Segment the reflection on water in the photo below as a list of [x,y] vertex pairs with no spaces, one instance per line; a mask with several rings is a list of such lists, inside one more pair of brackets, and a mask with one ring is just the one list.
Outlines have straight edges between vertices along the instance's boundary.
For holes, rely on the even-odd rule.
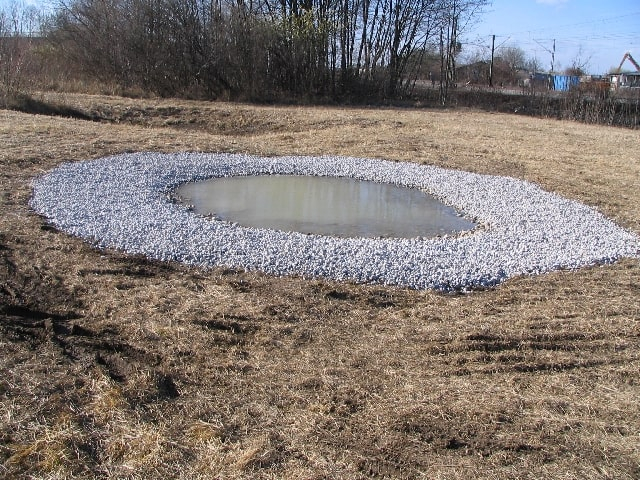
[[219,219],[235,222],[242,226],[346,237],[430,237],[473,229],[475,225],[457,215],[456,211],[420,190],[367,181],[333,177],[273,175],[219,178],[182,185],[175,192],[183,203],[193,205],[196,212],[202,214],[210,214]]

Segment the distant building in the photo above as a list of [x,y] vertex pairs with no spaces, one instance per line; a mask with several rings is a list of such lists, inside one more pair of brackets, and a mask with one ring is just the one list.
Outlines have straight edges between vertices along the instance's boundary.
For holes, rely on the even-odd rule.
[[473,85],[480,84],[484,85],[488,82],[489,74],[489,62],[483,61],[479,61],[471,64],[463,65],[456,67],[456,73],[457,79],[460,84],[469,84]]
[[530,75],[530,84],[532,89],[536,90],[540,90],[542,91],[546,89],[550,89],[552,85],[552,76],[547,73],[535,72]]
[[612,74],[609,76],[612,90],[624,89],[631,88],[640,88],[640,70],[639,72],[621,73]]

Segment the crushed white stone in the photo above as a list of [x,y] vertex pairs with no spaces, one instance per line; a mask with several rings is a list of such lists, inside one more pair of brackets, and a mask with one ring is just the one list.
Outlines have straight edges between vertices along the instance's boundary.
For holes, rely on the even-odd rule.
[[[303,157],[293,156],[269,158],[235,154],[197,153],[165,154],[145,152],[119,155],[86,162],[66,163],[34,180],[31,207],[57,228],[86,240],[101,248],[113,248],[165,261],[176,261],[199,266],[224,266],[236,269],[259,270],[274,275],[296,275],[404,286],[419,289],[460,290],[493,286],[511,277],[613,262],[621,257],[640,257],[640,237],[618,226],[592,208],[545,191],[529,182],[506,177],[482,175],[408,163],[345,157]],[[342,238],[246,227],[197,215],[184,206],[172,201],[171,192],[180,184],[215,177],[261,174],[310,175],[348,177],[423,189],[462,212],[481,226],[468,234],[435,238],[395,239],[391,238]]]

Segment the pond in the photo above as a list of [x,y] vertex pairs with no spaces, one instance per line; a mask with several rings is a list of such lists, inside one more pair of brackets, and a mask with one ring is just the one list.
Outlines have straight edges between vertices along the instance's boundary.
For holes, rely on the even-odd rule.
[[342,237],[387,237],[400,238],[431,237],[471,230],[477,225],[462,217],[460,213],[421,190],[382,183],[339,177],[286,175],[257,175],[219,178],[185,184],[176,189],[176,195],[182,204],[192,205],[197,214],[210,215],[217,219],[236,223],[242,226]]

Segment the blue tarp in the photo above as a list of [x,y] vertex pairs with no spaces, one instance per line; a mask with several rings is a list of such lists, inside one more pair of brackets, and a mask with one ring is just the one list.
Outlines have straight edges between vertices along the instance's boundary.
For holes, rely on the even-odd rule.
[[580,76],[560,75],[553,75],[553,89],[559,91],[568,91],[570,88],[578,85],[580,80]]

